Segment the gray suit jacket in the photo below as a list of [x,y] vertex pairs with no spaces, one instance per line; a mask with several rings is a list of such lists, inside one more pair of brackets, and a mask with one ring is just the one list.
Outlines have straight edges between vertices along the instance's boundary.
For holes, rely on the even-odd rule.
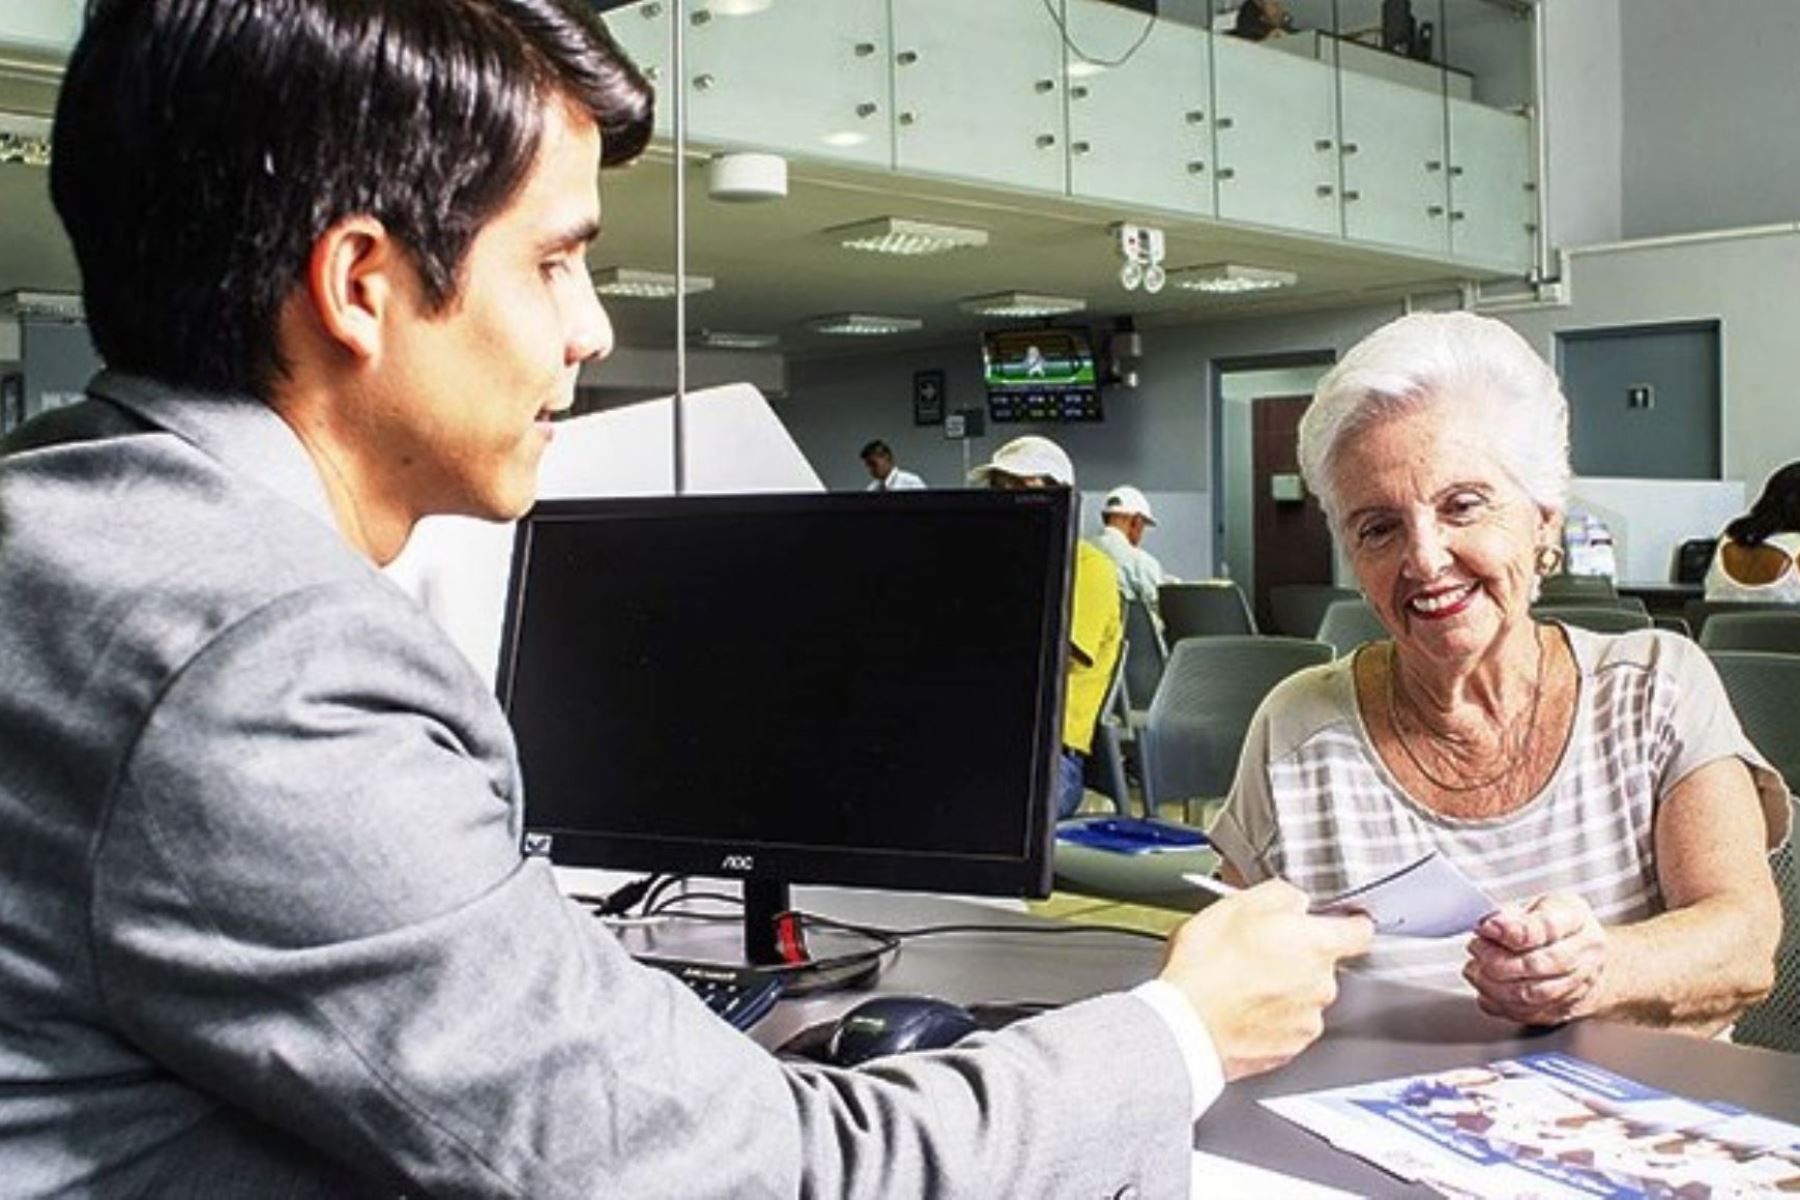
[[85,436],[12,454],[0,469],[0,672],[0,1177],[8,1194],[292,1196],[409,1192],[448,1196],[1111,1197],[1130,1185],[1146,1198],[1186,1195],[1190,1140],[1188,1083],[1170,1033],[1143,1003],[1107,997],[1022,1024],[967,1050],[908,1058],[857,1073],[783,1065],[711,1015],[678,983],[634,964],[599,924],[559,895],[546,865],[518,854],[520,778],[505,719],[476,675],[413,605],[338,537],[312,464],[281,420],[252,400],[171,394],[138,379],[99,377]]

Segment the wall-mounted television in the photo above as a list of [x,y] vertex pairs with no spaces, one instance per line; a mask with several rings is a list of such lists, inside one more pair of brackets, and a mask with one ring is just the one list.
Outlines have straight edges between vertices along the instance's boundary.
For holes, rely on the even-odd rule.
[[1086,332],[1080,329],[1042,328],[988,332],[984,338],[984,372],[990,418],[996,423],[1041,422],[1097,422],[1103,419],[1094,355]]

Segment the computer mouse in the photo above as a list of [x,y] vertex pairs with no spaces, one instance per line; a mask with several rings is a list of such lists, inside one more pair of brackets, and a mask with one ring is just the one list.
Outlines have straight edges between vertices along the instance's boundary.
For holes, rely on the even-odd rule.
[[827,1060],[838,1066],[854,1066],[875,1058],[916,1050],[948,1047],[979,1028],[972,1013],[951,1002],[924,996],[881,995],[862,1002],[841,1017],[831,1035],[826,1048]]

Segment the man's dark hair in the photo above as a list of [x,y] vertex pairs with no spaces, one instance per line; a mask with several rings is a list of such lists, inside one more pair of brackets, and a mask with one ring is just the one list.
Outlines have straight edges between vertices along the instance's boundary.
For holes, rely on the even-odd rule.
[[560,98],[599,124],[605,164],[625,163],[641,152],[651,133],[652,90],[582,0],[94,0],[60,92],[54,134],[50,192],[78,256],[91,337],[109,367],[203,390],[264,393],[283,368],[276,335],[279,309],[303,276],[314,243],[336,222],[358,213],[374,216],[410,251],[434,311],[454,300],[472,239],[520,190],[536,158],[546,103]]
[[1800,461],[1784,466],[1771,475],[1758,499],[1747,513],[1731,522],[1726,528],[1727,537],[1741,545],[1757,545],[1777,532],[1800,532]]
[[872,457],[880,456],[892,459],[893,455],[892,450],[884,440],[876,439],[865,444],[860,452],[859,457],[866,460]]

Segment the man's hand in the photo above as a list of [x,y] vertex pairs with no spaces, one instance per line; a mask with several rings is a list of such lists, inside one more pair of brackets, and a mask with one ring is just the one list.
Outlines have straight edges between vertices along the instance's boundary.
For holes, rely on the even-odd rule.
[[1607,956],[1607,933],[1585,901],[1573,893],[1551,892],[1523,906],[1507,905],[1481,922],[1469,944],[1470,957],[1463,974],[1476,991],[1480,1008],[1488,1014],[1531,1025],[1551,1025],[1590,1014],[1596,1005]]
[[1366,952],[1374,933],[1371,921],[1360,915],[1322,917],[1308,915],[1306,895],[1283,880],[1271,880],[1210,905],[1174,933],[1161,977],[1181,990],[1206,1024],[1229,1080],[1260,1073],[1286,1062],[1318,1037],[1323,1030],[1322,1012],[1337,996],[1335,969],[1340,959]]

